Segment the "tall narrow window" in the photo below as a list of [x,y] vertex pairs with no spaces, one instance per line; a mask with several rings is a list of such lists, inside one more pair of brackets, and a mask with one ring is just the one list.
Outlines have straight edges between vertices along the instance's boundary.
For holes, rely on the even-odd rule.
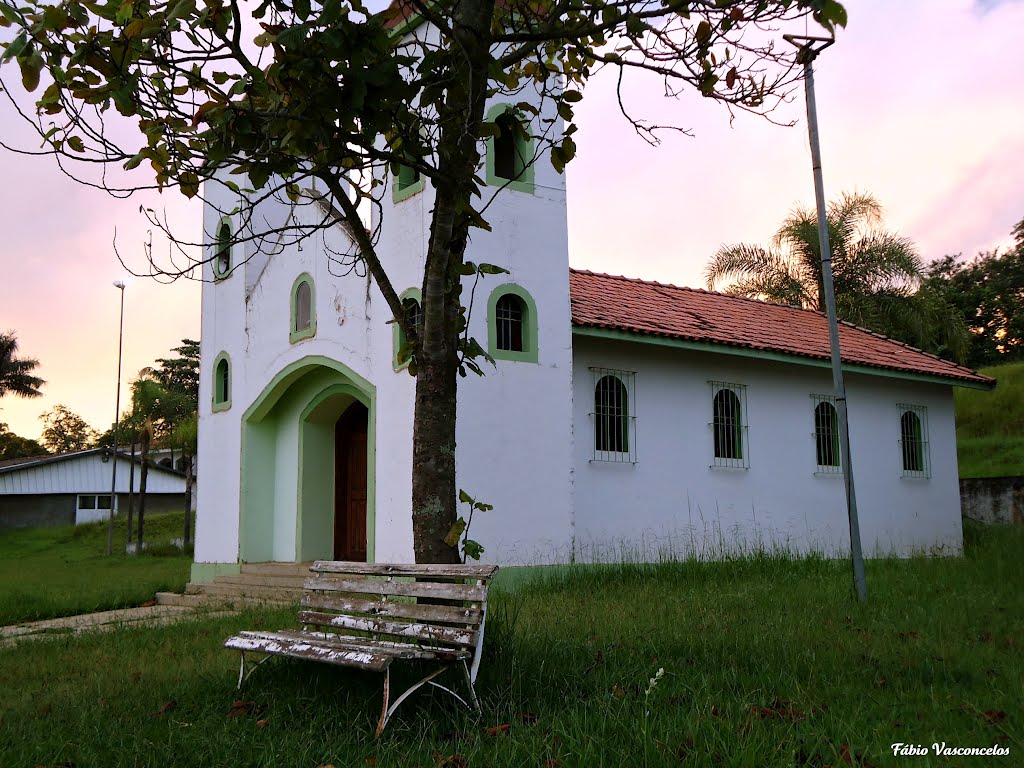
[[215,361],[214,366],[213,411],[225,410],[230,407],[231,395],[231,383],[230,362],[227,354],[222,352]]
[[838,421],[838,417],[833,398],[827,396],[811,395],[816,404],[814,408],[814,435],[817,472],[830,474],[841,473],[841,466]]
[[900,441],[902,461],[902,475],[908,477],[930,477],[930,465],[928,452],[927,417],[927,409],[921,406],[905,405],[900,405],[901,416],[900,421],[901,436]]
[[289,339],[293,343],[315,335],[316,328],[315,305],[315,293],[311,276],[307,273],[303,273],[296,280],[292,287],[291,300],[291,323]]
[[501,179],[512,180],[517,179],[524,172],[526,165],[526,159],[523,154],[525,149],[521,136],[522,128],[512,112],[504,112],[495,121],[498,133],[494,140],[494,174]]
[[[422,313],[418,290],[410,289],[402,294],[402,305],[404,309],[406,322],[419,334],[422,320]],[[394,322],[395,334],[394,341],[395,351],[394,368],[399,370],[408,366],[413,352],[409,340],[400,325]]]
[[214,260],[213,265],[216,279],[225,277],[230,273],[232,266],[232,230],[229,222],[225,220],[219,226],[216,239]]
[[424,179],[419,170],[411,165],[400,165],[394,179],[393,192],[393,198],[394,202],[398,202],[407,198],[423,190],[425,185]]
[[746,386],[719,382],[710,382],[713,393],[712,426],[714,450],[714,467],[748,468],[749,464],[744,445],[746,429],[744,422],[745,409],[744,404]]
[[494,105],[488,112],[486,119],[494,125],[491,137],[487,139],[486,150],[486,180],[488,184],[522,192],[534,193],[534,149],[529,122],[509,104]]
[[632,392],[634,388],[635,376],[634,372],[595,368],[591,368],[595,379],[593,416],[595,425],[594,460],[617,462],[636,462],[635,439],[635,420],[631,415]]
[[504,351],[513,351],[520,352],[524,351],[523,328],[525,310],[523,300],[514,294],[505,294],[498,299],[496,306],[495,316],[497,340],[497,348]]

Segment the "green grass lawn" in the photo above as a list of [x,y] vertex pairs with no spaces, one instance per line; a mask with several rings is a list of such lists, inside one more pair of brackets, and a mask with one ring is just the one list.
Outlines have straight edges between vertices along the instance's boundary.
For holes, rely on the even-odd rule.
[[[164,627],[128,628],[107,634],[37,641],[0,651],[0,763],[13,766],[321,766],[562,766],[1011,766],[1024,764],[1024,593],[1020,583],[1024,530],[971,531],[967,557],[868,562],[869,603],[855,603],[846,562],[753,558],[728,562],[562,569],[494,593],[480,682],[484,714],[473,718],[441,693],[418,694],[403,706],[379,741],[372,734],[380,703],[381,676],[276,658],[257,670],[240,696],[234,690],[238,655],[221,649],[223,638],[240,629],[288,627],[288,611],[255,612]],[[932,744],[935,740],[959,747],[1009,746],[1010,758],[893,757],[890,743]]]
[[1013,363],[981,369],[981,373],[996,378],[998,382],[996,389],[990,392],[986,391],[960,388],[954,390],[957,431],[959,472],[961,477],[995,477],[1024,475],[1024,363]]
[[116,522],[114,556],[105,557],[107,523],[95,523],[78,526],[0,531],[0,625],[137,605],[152,598],[157,591],[182,591],[188,579],[191,557],[170,548],[168,542],[183,535],[183,512],[147,516],[145,534],[148,547],[140,557],[123,555],[127,530],[122,520]]

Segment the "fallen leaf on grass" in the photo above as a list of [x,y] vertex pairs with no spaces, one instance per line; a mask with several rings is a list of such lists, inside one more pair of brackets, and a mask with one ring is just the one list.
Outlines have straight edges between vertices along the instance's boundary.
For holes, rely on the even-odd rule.
[[991,724],[997,724],[1002,722],[1006,719],[1007,715],[1006,711],[992,709],[994,710],[988,710],[982,713],[984,719]]
[[617,698],[624,698],[626,694],[625,689],[621,685],[615,684],[612,689],[612,694]]
[[465,768],[468,764],[465,758],[460,754],[453,754],[446,757],[439,752],[434,752],[433,756],[436,768]]
[[139,607],[153,607],[157,605],[156,599],[151,599],[142,603],[141,603]]
[[559,768],[560,763],[557,759],[549,758],[544,761],[544,768]]
[[157,712],[153,713],[153,716],[162,718],[166,714],[173,710],[177,707],[177,702],[175,699],[171,699],[161,706],[161,707]]
[[336,767],[332,764],[328,765],[323,765],[316,767],[319,768],[334,768]]
[[256,707],[255,701],[234,700],[229,711],[225,717],[229,719],[236,718],[250,713],[254,711]]
[[375,766],[377,763],[377,758],[374,756],[369,756],[364,759],[365,764],[369,766]]
[[261,728],[264,728],[268,726],[270,722],[269,719],[259,719],[261,720],[257,720],[256,725]]
[[806,716],[804,712],[793,707],[790,703],[778,699],[774,699],[770,706],[759,706],[755,705],[751,707],[751,713],[762,718],[775,718],[793,721],[803,720]]
[[50,705],[44,705],[36,710],[36,717],[42,719],[46,718],[50,715],[51,711]]
[[511,724],[503,724],[496,726],[490,727],[486,729],[486,734],[489,736],[494,736],[509,731],[511,727]]

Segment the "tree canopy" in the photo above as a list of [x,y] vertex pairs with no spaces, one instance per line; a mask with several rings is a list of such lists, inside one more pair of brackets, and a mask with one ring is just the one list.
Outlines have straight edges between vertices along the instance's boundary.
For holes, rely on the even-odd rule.
[[0,461],[11,459],[46,455],[48,452],[45,447],[35,440],[22,437],[10,431],[7,424],[0,422]]
[[[922,283],[924,264],[911,240],[882,229],[882,207],[872,195],[858,193],[845,194],[828,205],[827,218],[838,317],[933,353],[963,361],[967,351],[967,334],[962,315],[944,296]],[[752,244],[723,245],[704,269],[708,287],[736,295],[823,311],[822,264],[815,211],[798,206],[783,222],[768,247]]]
[[15,333],[11,331],[0,335],[0,397],[10,394],[22,397],[36,397],[41,396],[41,387],[47,382],[31,373],[39,364],[38,360],[30,358],[24,358],[17,356],[18,344]]
[[[487,188],[480,176],[483,142],[501,132],[497,120],[484,117],[488,101],[510,102],[526,119],[517,129],[529,133],[534,149],[517,173],[544,158],[560,172],[574,156],[575,108],[591,75],[604,68],[617,69],[620,90],[631,73],[645,72],[662,78],[668,97],[689,88],[736,109],[768,112],[798,75],[794,52],[773,33],[790,22],[803,32],[808,15],[828,31],[846,24],[846,10],[835,0],[501,0],[461,0],[457,3],[398,0],[385,12],[374,14],[359,0],[267,0],[250,6],[237,0],[127,0],[123,3],[29,0],[24,6],[0,0],[4,23],[16,28],[3,59],[17,62],[24,88],[38,95],[35,123],[49,153],[125,169],[99,183],[118,194],[148,184],[177,187],[187,196],[199,195],[203,182],[228,188],[232,202],[221,214],[238,222],[231,236],[249,252],[279,250],[334,226],[342,227],[352,244],[331,256],[335,269],[370,274],[409,343],[410,373],[416,376],[413,440],[412,512],[415,556],[418,561],[455,561],[459,555],[445,540],[457,518],[455,476],[457,375],[482,371],[483,348],[467,334],[462,278],[501,271],[500,266],[474,264],[465,258],[472,230],[487,227],[488,206],[507,185]],[[421,324],[411,325],[378,248],[386,197],[401,166],[429,182],[433,199],[423,269]],[[208,248],[197,259],[183,242],[179,258],[155,267],[172,275],[193,274],[197,262],[215,258]],[[270,199],[312,212],[269,225],[257,212]],[[622,110],[640,136],[655,144],[666,127],[651,124]],[[112,128],[128,120],[139,128],[132,140]]]
[[58,404],[40,416],[44,426],[42,433],[42,441],[48,450],[54,453],[63,453],[84,450],[94,446],[98,436],[95,430],[80,416],[72,411],[64,405]]
[[1014,227],[1015,247],[1003,252],[994,251],[981,253],[967,261],[960,255],[947,255],[929,265],[925,284],[932,291],[941,295],[961,312],[970,331],[967,365],[978,367],[1024,359],[1024,218]]

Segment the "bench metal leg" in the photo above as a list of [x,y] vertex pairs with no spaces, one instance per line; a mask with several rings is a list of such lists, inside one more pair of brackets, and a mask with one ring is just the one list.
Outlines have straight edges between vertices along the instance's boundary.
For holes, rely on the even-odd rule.
[[447,667],[443,666],[425,677],[408,688],[388,707],[390,688],[390,670],[385,671],[382,713],[375,736],[380,736],[384,729],[387,722],[404,700],[421,687],[429,683],[446,691],[462,702],[462,698],[449,689],[432,681],[445,671]]
[[469,668],[465,660],[462,660],[461,664],[472,707],[478,714],[482,711],[475,690],[472,677],[470,673]]
[[241,650],[240,655],[241,657],[239,675],[236,689],[240,691],[244,683],[258,667],[271,658],[271,655],[266,655],[258,661],[250,666],[246,672],[246,659],[245,652]]

